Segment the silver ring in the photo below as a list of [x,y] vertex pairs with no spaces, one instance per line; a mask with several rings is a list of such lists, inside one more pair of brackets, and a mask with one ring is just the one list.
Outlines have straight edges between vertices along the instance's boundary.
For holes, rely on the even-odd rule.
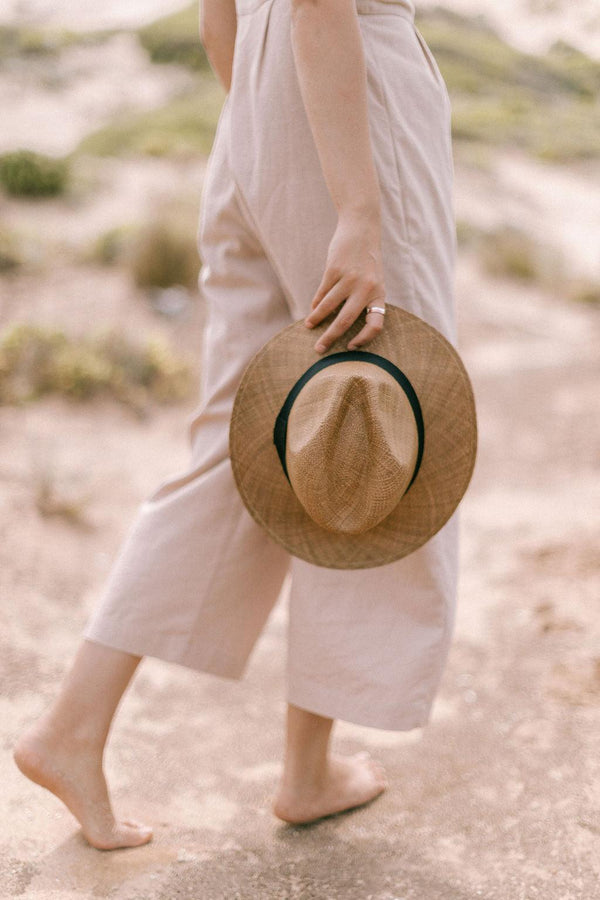
[[367,313],[376,312],[385,315],[386,310],[382,307],[374,306],[368,306],[366,309]]

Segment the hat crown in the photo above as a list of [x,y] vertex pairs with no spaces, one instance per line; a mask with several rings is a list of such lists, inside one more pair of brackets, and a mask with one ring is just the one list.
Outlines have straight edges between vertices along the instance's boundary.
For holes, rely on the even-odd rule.
[[392,376],[379,367],[367,362],[347,361],[325,369],[310,379],[300,392],[290,412],[287,429],[286,458],[290,483],[300,503],[315,522],[330,531],[348,534],[360,534],[377,525],[395,508],[409,485],[415,469],[419,440],[414,414],[406,395]]

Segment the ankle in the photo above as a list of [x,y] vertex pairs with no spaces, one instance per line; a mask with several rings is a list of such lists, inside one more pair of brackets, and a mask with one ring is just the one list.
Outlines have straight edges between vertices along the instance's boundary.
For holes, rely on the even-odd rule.
[[102,756],[106,739],[104,731],[99,731],[96,725],[92,722],[64,722],[49,712],[36,722],[30,731],[29,736],[34,740],[41,741],[50,748],[57,751],[63,749],[71,753],[83,753]]
[[285,762],[281,782],[283,790],[293,793],[301,792],[318,794],[322,791],[327,781],[329,772],[329,761],[326,756],[324,759],[312,760],[287,758]]

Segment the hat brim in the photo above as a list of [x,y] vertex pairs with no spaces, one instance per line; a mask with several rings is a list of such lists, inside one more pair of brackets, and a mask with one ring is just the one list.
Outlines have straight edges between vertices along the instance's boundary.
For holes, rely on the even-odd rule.
[[[232,468],[237,488],[250,514],[279,543],[293,555],[322,567],[348,569],[375,567],[395,561],[415,551],[441,529],[455,511],[468,486],[474,467],[477,443],[476,411],[470,380],[457,351],[440,332],[416,316],[388,302],[384,328],[364,349],[390,359],[409,378],[421,405],[425,430],[423,456],[417,478],[387,518],[363,534],[339,534],[320,527],[303,508],[285,475],[273,441],[273,424],[289,391],[306,369],[322,356],[313,349],[318,335],[328,326],[333,317],[310,330],[300,320],[279,332],[255,355],[244,372],[234,402],[230,424],[229,441]],[[345,350],[351,337],[365,325],[362,314],[350,329],[330,347],[328,354]]]

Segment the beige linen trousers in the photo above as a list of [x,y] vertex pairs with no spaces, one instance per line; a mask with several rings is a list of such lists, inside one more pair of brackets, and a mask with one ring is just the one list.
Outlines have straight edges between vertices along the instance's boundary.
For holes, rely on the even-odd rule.
[[[237,0],[238,22],[231,88],[224,101],[203,184],[197,238],[202,264],[198,285],[206,308],[200,400],[188,423],[191,454],[188,467],[163,481],[138,509],[83,636],[129,653],[155,657],[231,679],[241,678],[287,575],[291,574],[286,672],[288,702],[315,713],[381,729],[407,730],[427,724],[445,665],[455,618],[458,539],[457,514],[423,547],[402,560],[376,568],[357,570],[325,569],[291,556],[252,519],[236,490],[228,452],[228,429],[236,387],[249,360],[274,333],[306,315],[322,276],[337,216],[325,182],[297,81],[290,36],[291,0]],[[456,248],[452,198],[453,172],[448,91],[429,48],[416,28],[412,0],[355,0],[367,66],[369,119],[375,162],[381,186],[386,300],[421,316],[455,343],[454,270]]]

